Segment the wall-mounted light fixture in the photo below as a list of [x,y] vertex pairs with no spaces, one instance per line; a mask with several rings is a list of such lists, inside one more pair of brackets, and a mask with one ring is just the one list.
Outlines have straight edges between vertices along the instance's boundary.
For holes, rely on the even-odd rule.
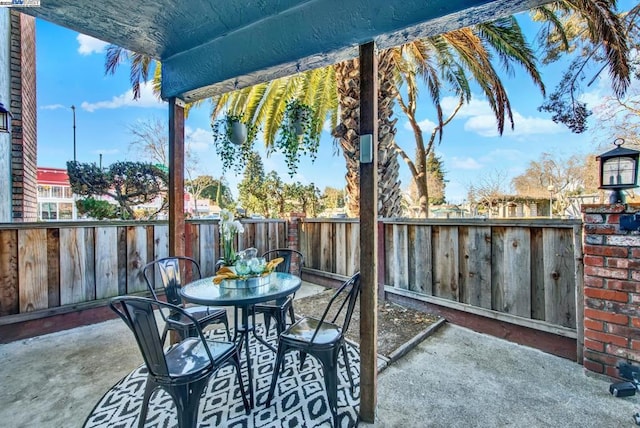
[[5,133],[9,133],[11,130],[11,119],[12,115],[11,115],[10,111],[7,110],[1,102],[0,105],[0,132]]
[[625,198],[622,190],[637,187],[637,178],[639,151],[634,150],[621,147],[624,143],[623,138],[617,138],[613,144],[617,147],[597,157],[600,164],[600,189],[612,190],[609,200],[609,203],[613,204],[618,203],[625,203]]

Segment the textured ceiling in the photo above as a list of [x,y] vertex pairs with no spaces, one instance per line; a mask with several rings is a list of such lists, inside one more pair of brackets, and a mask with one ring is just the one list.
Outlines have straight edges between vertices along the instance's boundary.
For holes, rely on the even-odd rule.
[[167,0],[41,0],[41,7],[23,8],[23,12],[137,52],[144,53],[163,62],[162,98],[177,97],[187,101],[192,101],[275,78],[327,65],[357,56],[357,45],[375,40],[379,48],[395,46],[417,37],[431,35],[522,11],[543,3],[548,0],[506,0],[502,1],[460,0],[191,0],[184,1]]

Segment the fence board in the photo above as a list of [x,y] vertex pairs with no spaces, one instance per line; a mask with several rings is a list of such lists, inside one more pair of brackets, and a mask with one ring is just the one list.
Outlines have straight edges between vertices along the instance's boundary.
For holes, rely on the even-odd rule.
[[258,250],[258,255],[260,255],[267,251],[268,243],[268,229],[266,223],[255,223],[255,229],[256,231],[254,240],[251,246]]
[[85,285],[88,280],[87,271],[87,244],[85,240],[85,228],[61,228],[60,233],[60,297],[61,305],[83,302],[89,300],[89,292]]
[[458,277],[459,267],[458,230],[456,226],[439,226],[432,227],[433,235],[433,255],[434,283],[433,290],[435,296],[445,298],[450,300],[459,301],[459,281]]
[[84,257],[85,255],[85,280],[84,284],[86,300],[96,300],[96,287],[95,264],[95,232],[93,227],[84,228],[85,250]]
[[328,272],[335,273],[333,266],[333,241],[334,237],[331,223],[320,223],[320,270]]
[[531,319],[545,320],[545,281],[544,262],[543,239],[543,228],[531,228]]
[[199,253],[200,257],[199,261],[201,272],[203,276],[212,276],[215,272],[215,265],[218,258],[215,249],[216,245],[216,233],[217,225],[213,223],[199,224]]
[[118,248],[117,229],[113,227],[99,227],[95,229],[95,267],[97,283],[96,284],[96,298],[102,299],[119,295],[118,276]]
[[265,252],[273,249],[280,248],[279,243],[279,239],[280,235],[279,230],[281,223],[279,222],[272,222],[267,224],[267,231],[268,239],[266,245]]
[[392,228],[393,240],[393,248],[394,248],[392,260],[391,262],[394,267],[393,276],[393,286],[402,289],[409,289],[409,273],[408,258],[407,256],[409,252],[407,239],[408,235],[408,229],[407,225],[396,225],[394,224]]
[[408,258],[409,280],[409,289],[413,291],[429,294],[433,294],[432,257],[431,232],[431,226],[416,225],[409,228],[409,234],[408,238],[409,246]]
[[356,272],[360,270],[360,251],[359,234],[360,232],[359,223],[351,222],[347,224],[347,235],[349,242],[348,246],[347,265],[347,276],[351,276]]
[[572,230],[567,229],[561,230],[545,229],[543,235],[544,251],[545,301],[545,320],[548,322],[574,328],[576,316],[575,291],[575,266]]
[[509,228],[500,227],[494,229],[492,240],[493,246],[492,269],[492,305],[493,309],[510,314],[530,318],[531,314],[531,289],[530,266],[531,262],[530,253],[530,237],[528,229],[519,227]]
[[20,313],[28,312],[41,309],[46,309],[48,306],[48,291],[47,254],[46,229],[22,229],[18,231],[17,241],[18,245],[18,277],[19,307]]
[[336,273],[341,275],[348,276],[347,265],[347,248],[346,227],[346,223],[336,223],[335,226],[335,263]]
[[395,255],[397,251],[395,246],[394,233],[394,225],[390,224],[384,224],[383,228],[384,232],[384,243],[385,253],[383,256],[385,259],[385,272],[384,283],[386,284],[393,285],[394,283],[396,267],[394,263]]
[[59,228],[52,228],[47,230],[47,253],[48,287],[48,307],[51,308],[59,307],[61,305],[60,296],[60,256],[59,233]]
[[146,228],[142,226],[130,226],[126,228],[127,260],[126,264],[127,268],[126,272],[127,278],[127,293],[131,293],[148,290],[142,274],[142,269],[149,259],[147,253],[147,234]]
[[[169,253],[169,229],[168,225],[161,224],[163,225],[156,225],[153,230],[154,243],[153,254],[148,256],[153,256],[153,259],[158,259],[168,257]],[[148,262],[152,261],[150,257],[147,261]]]
[[118,263],[118,295],[125,295],[127,292],[127,252],[126,231],[126,227],[117,227]]
[[19,301],[18,274],[18,242],[17,231],[13,230],[0,230],[0,316],[10,315],[19,313],[20,308]]
[[491,310],[491,227],[459,227],[460,249],[460,294],[462,302]]

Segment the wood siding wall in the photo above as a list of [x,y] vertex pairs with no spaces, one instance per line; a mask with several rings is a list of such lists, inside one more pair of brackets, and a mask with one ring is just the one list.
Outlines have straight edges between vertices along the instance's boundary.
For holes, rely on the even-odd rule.
[[[538,320],[542,323],[525,323],[525,325],[576,337],[576,290],[581,281],[582,253],[580,221],[535,220],[527,221],[494,221],[455,220],[404,221],[381,221],[379,228],[384,249],[379,256],[384,274],[380,279],[387,291],[400,293],[406,296],[432,296],[436,302],[457,304],[461,308],[476,308],[497,318],[502,314],[528,320]],[[306,257],[306,267],[347,276],[359,269],[358,221],[304,220],[301,229],[301,248]]]
[[[8,323],[12,317],[39,311],[45,316],[64,306],[83,304],[119,295],[146,291],[147,287],[142,274],[142,268],[148,262],[168,255],[168,225],[164,223],[92,223],[44,223],[23,225],[11,224],[0,225],[0,323]],[[219,256],[219,231],[218,222],[194,222],[187,222],[187,254],[193,257],[200,263],[203,276],[213,275],[215,263]],[[287,222],[279,220],[248,220],[243,222],[245,233],[239,236],[237,246],[239,250],[254,246],[261,252],[287,246]]]

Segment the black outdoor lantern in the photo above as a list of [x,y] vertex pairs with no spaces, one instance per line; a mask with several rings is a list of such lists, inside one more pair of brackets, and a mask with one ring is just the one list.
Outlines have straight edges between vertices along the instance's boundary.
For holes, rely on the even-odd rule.
[[625,198],[622,190],[637,187],[637,180],[638,160],[640,152],[638,151],[621,147],[624,142],[623,138],[617,138],[613,144],[617,147],[597,157],[600,163],[600,189],[612,190],[609,200],[610,204],[619,203],[625,203]]
[[6,133],[10,132],[11,122],[11,113],[6,109],[2,103],[0,103],[0,132],[2,133]]

